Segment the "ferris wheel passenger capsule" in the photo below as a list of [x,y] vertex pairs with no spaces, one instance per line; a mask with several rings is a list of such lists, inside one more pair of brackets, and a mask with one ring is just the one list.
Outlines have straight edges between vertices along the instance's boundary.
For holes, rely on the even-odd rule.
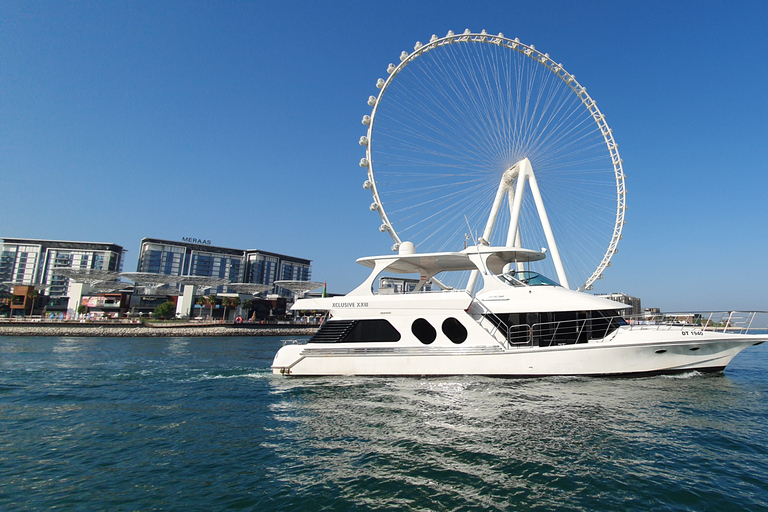
[[390,74],[394,72],[396,68],[396,67],[394,64],[390,63],[387,68],[387,72]]
[[359,163],[360,167],[367,168],[369,164],[369,162],[367,158],[362,158]]
[[384,87],[385,81],[381,78],[380,78],[377,80],[376,87],[380,89]]
[[405,51],[403,51],[400,56],[400,60],[403,61],[407,59],[409,54]]
[[363,188],[367,190],[371,188],[372,186],[372,184],[370,180],[366,180],[363,185]]
[[370,206],[369,209],[372,211],[376,211],[379,209],[379,205],[377,202],[373,202]]
[[451,30],[449,30],[446,36],[446,37],[450,37],[454,36],[454,32]]
[[362,146],[367,146],[369,141],[367,137],[366,136],[362,136],[359,140],[359,144]]
[[374,96],[369,96],[368,102],[367,102],[369,106],[374,106],[376,103],[376,97]]
[[420,41],[417,41],[414,46],[414,50],[417,51],[422,48],[423,45],[422,44]]
[[362,124],[366,125],[370,125],[371,119],[369,115],[364,115],[362,119]]
[[388,229],[388,225],[384,224],[382,224],[379,229],[381,233],[382,232],[387,232],[389,228]]
[[398,243],[394,243],[391,248],[393,252],[397,252],[399,250],[400,246],[400,244]]

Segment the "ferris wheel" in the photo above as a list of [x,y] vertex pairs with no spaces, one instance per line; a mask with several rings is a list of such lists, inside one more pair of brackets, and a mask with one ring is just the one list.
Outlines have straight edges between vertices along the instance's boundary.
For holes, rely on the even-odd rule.
[[362,118],[368,133],[358,141],[367,151],[359,165],[368,171],[364,187],[374,195],[370,209],[381,216],[380,230],[391,235],[395,252],[404,241],[412,242],[420,253],[454,251],[475,243],[547,250],[548,258],[530,265],[532,269],[558,279],[563,286],[589,290],[608,266],[622,236],[626,206],[625,176],[616,143],[603,115],[582,85],[559,64],[530,45],[502,36],[466,31],[461,34],[433,35],[428,43],[417,42],[412,52],[402,52],[399,64],[389,64],[386,78],[380,78],[376,85],[381,91],[367,100],[373,111]]

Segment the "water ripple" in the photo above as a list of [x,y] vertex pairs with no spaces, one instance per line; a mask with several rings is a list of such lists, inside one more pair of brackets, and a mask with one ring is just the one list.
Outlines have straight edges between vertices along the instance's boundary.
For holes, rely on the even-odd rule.
[[673,510],[768,509],[768,451],[766,350],[759,346],[752,358],[737,359],[725,374],[634,379],[340,378],[287,379],[270,374],[271,357],[282,341],[278,338],[156,339],[0,338],[0,510],[78,509],[161,510],[245,509],[250,510],[617,510]]

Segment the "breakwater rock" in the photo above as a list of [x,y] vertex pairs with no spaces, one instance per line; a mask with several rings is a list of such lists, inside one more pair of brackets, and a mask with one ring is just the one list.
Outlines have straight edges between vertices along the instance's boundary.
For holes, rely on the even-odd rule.
[[237,336],[310,336],[317,330],[318,326],[286,325],[269,325],[253,324],[249,325],[217,324],[206,325],[184,324],[177,325],[159,324],[130,324],[120,323],[114,324],[65,322],[61,323],[14,323],[0,323],[0,336],[52,336],[91,337],[214,337]]

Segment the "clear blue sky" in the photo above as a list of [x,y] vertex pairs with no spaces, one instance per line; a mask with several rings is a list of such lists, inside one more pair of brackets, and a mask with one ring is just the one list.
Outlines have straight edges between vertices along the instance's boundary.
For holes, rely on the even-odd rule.
[[252,2],[3,2],[0,6],[0,236],[114,242],[128,249],[125,270],[134,270],[141,237],[210,239],[217,246],[263,249],[313,259],[313,279],[328,282],[329,292],[348,292],[368,273],[353,261],[360,256],[388,253],[391,240],[378,231],[379,217],[368,210],[371,195],[362,188],[361,117],[371,110],[365,102],[388,65],[418,40],[467,28],[518,37],[561,62],[590,91],[613,128],[627,172],[628,208],[624,241],[596,291],[622,291],[642,298],[644,305],[666,309],[768,308],[768,93],[768,29],[768,1],[714,1],[364,2],[296,1]]

